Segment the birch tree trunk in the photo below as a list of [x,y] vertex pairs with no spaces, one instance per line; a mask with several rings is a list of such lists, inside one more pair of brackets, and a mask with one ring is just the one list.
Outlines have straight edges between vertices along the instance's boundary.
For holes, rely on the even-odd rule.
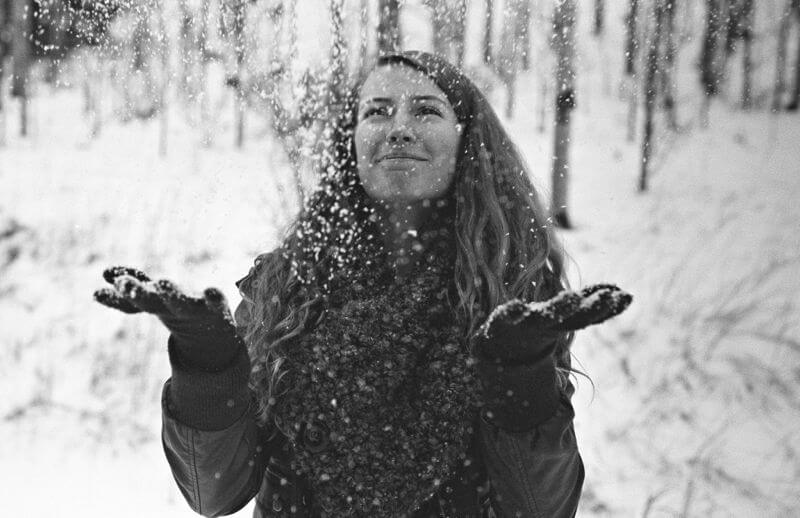
[[786,5],[781,15],[779,31],[777,38],[776,61],[776,71],[773,90],[771,110],[775,112],[782,110],[783,97],[785,90],[785,76],[787,45],[787,41],[789,34],[792,12],[791,4],[792,0],[786,0]]
[[400,0],[379,0],[379,20],[377,34],[378,43],[377,45],[379,54],[401,50],[401,35],[399,22]]
[[[11,29],[10,20],[12,14],[6,10],[9,6],[6,0],[0,0],[0,85],[4,85],[4,78],[6,66],[6,57],[9,51],[11,42],[10,39]],[[5,96],[5,89],[0,87],[0,147],[5,146],[5,135],[6,127],[4,98]]]
[[493,0],[486,0],[485,5],[486,5],[485,20],[484,18],[485,26],[482,49],[483,63],[492,66],[493,56],[493,33],[494,11],[494,4]]
[[670,129],[674,131],[678,129],[675,95],[675,78],[677,51],[677,47],[675,39],[675,20],[676,0],[667,0],[662,6],[663,11],[662,16],[661,40],[664,48],[664,55],[663,66],[659,72],[660,82],[660,87],[662,98],[662,105],[666,113],[666,118]]
[[30,15],[33,11],[30,0],[12,0],[11,12],[12,16],[12,37],[11,41],[13,64],[13,74],[11,80],[11,96],[18,99],[20,103],[20,135],[24,137],[28,136],[29,130],[29,120],[28,116],[29,102],[29,76],[31,53],[30,42],[32,22]]
[[505,85],[507,94],[506,99],[505,114],[506,118],[512,118],[516,101],[516,78],[519,66],[521,45],[518,39],[520,16],[525,0],[507,0],[503,10],[503,27],[501,37],[501,44],[497,58],[494,62],[496,71]]
[[701,127],[707,127],[709,122],[709,115],[711,99],[719,93],[721,81],[720,51],[719,46],[723,25],[721,0],[706,0],[706,24],[702,52],[700,60],[700,79],[704,95],[704,102],[701,113]]
[[359,13],[359,52],[357,57],[358,61],[357,69],[359,79],[363,79],[370,67],[370,60],[368,56],[370,32],[369,27],[370,27],[369,4],[368,0],[360,0]]
[[752,50],[753,30],[754,8],[753,0],[742,0],[740,16],[740,27],[742,44],[742,109],[748,109],[752,108]]
[[638,82],[635,77],[637,72],[636,67],[639,45],[638,30],[639,0],[630,0],[628,13],[626,19],[625,67],[625,73],[626,77],[625,81],[628,98],[627,139],[630,143],[635,139],[638,104],[638,99],[637,90]]
[[640,175],[638,188],[640,192],[646,192],[652,155],[653,121],[656,102],[658,94],[656,78],[659,66],[659,54],[663,15],[663,2],[668,0],[654,0],[653,11],[654,28],[649,37],[646,76],[644,92],[645,94],[644,129],[642,142]]
[[460,67],[463,65],[465,45],[466,17],[466,0],[426,0],[425,4],[432,10],[433,47],[434,52]]
[[161,75],[159,83],[159,119],[160,123],[159,148],[159,156],[166,156],[167,152],[169,124],[169,99],[168,99],[170,83],[169,42],[167,29],[164,12],[165,7],[164,0],[159,0],[156,6],[157,10],[157,14],[159,54],[161,63]]
[[555,111],[554,146],[552,176],[552,202],[550,210],[554,222],[557,226],[567,229],[572,227],[568,213],[569,154],[571,113],[575,106],[575,71],[574,67],[575,51],[575,28],[576,6],[575,0],[557,0],[553,24],[553,43],[556,55],[556,86],[557,90]]
[[604,28],[604,0],[595,0],[594,11],[594,18],[593,33],[595,36],[599,36],[603,34]]
[[[794,86],[787,108],[788,111],[797,111],[800,106],[800,30],[797,30],[798,41],[796,47],[794,73],[795,71]],[[797,21],[800,22],[800,0],[793,0],[792,7]]]
[[530,33],[531,17],[531,5],[530,0],[523,0],[519,8],[519,18],[517,24],[517,28],[518,34],[517,39],[519,47],[518,53],[522,70],[526,71],[530,70],[531,37]]

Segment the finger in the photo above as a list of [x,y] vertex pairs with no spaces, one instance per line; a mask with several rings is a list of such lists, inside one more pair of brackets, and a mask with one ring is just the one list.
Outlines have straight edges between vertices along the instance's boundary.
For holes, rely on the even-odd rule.
[[132,304],[126,299],[120,296],[115,290],[108,288],[104,288],[95,291],[93,296],[96,301],[110,308],[118,310],[128,314],[133,314],[141,312],[141,310]]
[[106,281],[111,284],[114,284],[117,278],[121,276],[129,276],[143,282],[147,282],[151,280],[145,273],[140,270],[131,267],[119,266],[113,266],[103,270],[103,276]]
[[192,297],[182,292],[175,284],[170,281],[165,279],[161,279],[155,283],[156,289],[165,305],[170,312],[176,316],[187,317],[193,316],[206,310],[205,300],[200,298]]
[[584,297],[589,297],[594,293],[600,290],[619,290],[618,286],[608,283],[601,283],[588,286],[580,290],[580,295]]
[[212,313],[220,316],[227,321],[233,323],[233,319],[226,299],[223,293],[216,288],[207,288],[204,292],[204,298],[206,306]]

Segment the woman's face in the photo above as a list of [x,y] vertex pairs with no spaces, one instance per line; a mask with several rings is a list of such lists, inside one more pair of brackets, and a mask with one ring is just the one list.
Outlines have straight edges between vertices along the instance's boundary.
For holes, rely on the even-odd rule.
[[378,67],[369,75],[360,92],[355,139],[358,176],[370,198],[390,202],[408,202],[439,198],[447,192],[455,177],[456,154],[459,148],[461,131],[455,112],[444,94],[433,81],[420,72],[401,64]]

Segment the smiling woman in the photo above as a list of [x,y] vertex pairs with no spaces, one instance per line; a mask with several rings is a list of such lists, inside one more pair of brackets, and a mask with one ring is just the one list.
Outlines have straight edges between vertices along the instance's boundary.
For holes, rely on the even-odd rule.
[[97,300],[120,311],[155,313],[170,330],[169,349],[173,375],[163,390],[164,450],[178,485],[194,510],[208,516],[232,513],[256,497],[255,516],[352,517],[563,517],[576,515],[584,474],[573,428],[570,347],[575,330],[602,322],[624,310],[632,298],[612,285],[594,285],[577,292],[566,290],[562,253],[520,156],[484,96],[462,72],[435,56],[419,51],[382,56],[363,84],[353,90],[323,168],[321,183],[277,250],[260,255],[249,273],[237,283],[243,298],[233,318],[220,291],[209,287],[201,298],[187,296],[166,280],[154,282],[142,271],[118,266],[103,273],[114,287],[96,292]]
[[406,66],[395,65],[379,68],[370,74],[361,89],[355,140],[359,178],[366,192],[371,198],[392,203],[405,203],[440,198],[451,186],[455,176],[456,158],[460,142],[461,129],[454,111],[444,94],[431,79]]

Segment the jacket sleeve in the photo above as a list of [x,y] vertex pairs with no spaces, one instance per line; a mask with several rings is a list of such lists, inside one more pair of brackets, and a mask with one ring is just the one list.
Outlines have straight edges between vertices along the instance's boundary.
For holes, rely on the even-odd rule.
[[[243,349],[232,364],[218,372],[197,371],[186,367],[170,342],[170,360],[172,367],[172,377],[165,384],[162,399],[162,444],[174,477],[182,493],[193,510],[205,516],[220,516],[236,512],[249,502],[257,493],[261,484],[269,455],[274,446],[263,429],[257,425],[255,417],[256,402],[248,386],[250,360]],[[236,310],[237,325],[242,328],[250,314],[251,300],[246,296]]]
[[498,517],[513,517],[550,518],[575,517],[584,479],[584,467],[578,451],[573,425],[574,412],[569,399],[573,388],[568,384],[567,394],[562,394],[556,414],[529,431],[521,432],[506,431],[483,419],[479,419],[481,446],[490,483],[490,496],[492,507]]

